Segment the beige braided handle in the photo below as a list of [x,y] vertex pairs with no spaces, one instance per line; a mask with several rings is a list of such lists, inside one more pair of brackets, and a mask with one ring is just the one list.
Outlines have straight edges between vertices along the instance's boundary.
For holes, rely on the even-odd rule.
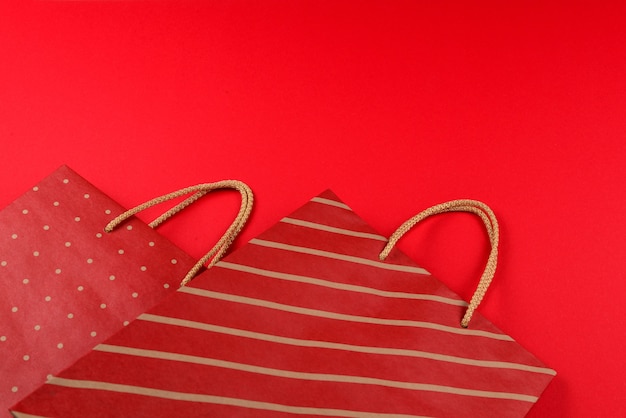
[[415,225],[427,217],[438,214],[457,211],[473,213],[480,217],[486,228],[489,238],[491,246],[491,250],[486,267],[481,277],[477,288],[472,297],[465,314],[461,322],[462,327],[467,328],[474,312],[482,300],[494,276],[497,265],[499,234],[499,228],[496,216],[490,208],[485,204],[479,201],[466,199],[451,201],[430,207],[416,215],[401,225],[392,235],[380,255],[380,259],[384,260],[388,255],[399,239]]
[[201,184],[189,187],[155,198],[137,206],[121,214],[114,219],[103,229],[107,232],[111,232],[127,219],[141,211],[172,199],[191,193],[195,193],[170,209],[149,224],[150,227],[157,227],[171,217],[213,190],[224,189],[236,189],[241,195],[241,205],[236,218],[214,247],[197,262],[186,275],[180,284],[183,286],[190,282],[202,267],[211,259],[207,267],[211,267],[219,261],[244,226],[251,212],[253,204],[253,194],[251,190],[245,183],[235,180],[225,180],[220,182]]

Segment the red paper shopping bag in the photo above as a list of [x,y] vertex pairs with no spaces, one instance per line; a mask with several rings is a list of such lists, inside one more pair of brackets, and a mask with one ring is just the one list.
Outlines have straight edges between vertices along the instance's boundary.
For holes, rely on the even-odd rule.
[[[67,167],[62,167],[0,212],[0,368],[0,410],[5,410],[45,382],[48,375],[58,373],[173,291],[190,271],[194,274],[205,260],[198,262],[138,219],[127,220],[122,227],[113,227],[137,211],[175,196],[195,193],[156,220],[157,225],[217,186],[230,187],[221,183],[196,186],[156,199],[128,212],[96,188]],[[242,225],[243,220],[239,217],[209,256],[221,255]],[[246,186],[242,184],[242,205],[247,210],[251,202],[248,198]]]
[[[476,201],[453,201],[424,212],[401,227],[388,243],[329,190],[225,258],[106,341],[13,408],[16,417],[99,417],[103,416],[168,417],[176,416],[247,417],[327,416],[340,417],[519,417],[526,414],[555,373],[475,310],[496,268],[498,225],[490,209]],[[429,215],[454,210],[473,212],[484,220],[493,248],[478,291],[469,305],[401,252],[391,247],[414,223]]]

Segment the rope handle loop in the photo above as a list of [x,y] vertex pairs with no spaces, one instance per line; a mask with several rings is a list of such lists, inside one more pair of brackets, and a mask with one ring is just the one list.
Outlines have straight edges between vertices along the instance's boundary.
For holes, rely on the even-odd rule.
[[148,208],[191,193],[193,194],[161,215],[149,224],[150,228],[155,228],[199,199],[214,190],[223,189],[235,189],[241,194],[241,205],[236,218],[216,244],[192,267],[181,282],[181,286],[188,284],[197,274],[200,269],[208,262],[207,268],[211,267],[219,261],[242,229],[250,216],[254,200],[252,190],[244,183],[237,180],[224,180],[219,182],[200,184],[181,189],[155,198],[122,213],[108,223],[104,229],[108,234],[130,217]]
[[495,274],[497,265],[499,234],[499,228],[497,219],[493,211],[485,204],[479,201],[467,199],[462,199],[447,202],[433,206],[419,213],[402,224],[391,236],[379,256],[380,260],[385,260],[399,239],[414,226],[421,221],[433,215],[451,212],[467,212],[472,213],[480,217],[483,222],[488,234],[491,246],[491,250],[487,262],[485,269],[479,281],[477,288],[472,297],[460,325],[464,328],[467,328],[474,312],[483,299],[492,280]]

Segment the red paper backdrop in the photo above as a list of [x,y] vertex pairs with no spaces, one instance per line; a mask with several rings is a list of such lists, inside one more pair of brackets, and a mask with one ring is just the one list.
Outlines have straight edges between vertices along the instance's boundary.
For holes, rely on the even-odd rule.
[[[626,333],[622,329],[626,280],[622,265],[626,257],[624,216],[626,160],[626,2],[549,3],[536,2],[318,1],[271,0],[260,2],[231,0],[206,2],[87,2],[3,1],[0,11],[0,208],[65,162],[126,207],[185,185],[231,178],[243,179],[256,191],[257,203],[253,217],[237,246],[250,239],[328,186],[381,233],[389,235],[401,222],[431,204],[464,196],[484,200],[498,213],[502,226],[500,264],[494,283],[480,311],[559,373],[528,416],[533,417],[625,416]],[[460,213],[427,221],[399,243],[402,249],[467,299],[471,294],[489,250],[479,221]],[[187,215],[163,227],[162,232],[196,257],[206,251],[237,210],[236,195],[225,195],[190,208]]]

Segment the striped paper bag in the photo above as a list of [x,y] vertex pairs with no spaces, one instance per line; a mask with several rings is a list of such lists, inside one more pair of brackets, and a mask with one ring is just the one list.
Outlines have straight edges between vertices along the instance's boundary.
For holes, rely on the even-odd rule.
[[[520,417],[526,414],[555,373],[475,310],[496,267],[498,228],[490,209],[476,201],[455,201],[429,209],[403,225],[388,242],[328,190],[238,250],[154,307],[66,370],[50,378],[40,389],[12,409],[16,417],[97,417],[101,416],[170,417],[176,416],[249,417],[329,416],[338,417]],[[484,220],[493,248],[480,288],[469,305],[392,245],[411,225],[429,215],[454,210],[473,212]]]
[[[164,214],[157,223],[165,220],[214,188],[230,187],[234,184],[221,182],[195,186],[160,198],[127,212],[118,204],[69,168],[64,165],[0,212],[0,416],[10,416],[7,409],[44,383],[50,374],[57,374],[179,287],[180,280],[192,271],[197,271],[206,260],[196,261],[146,224],[135,218],[126,221],[122,227],[113,228],[137,211],[170,198],[190,193],[194,194]],[[214,251],[220,256],[234,236],[232,226]],[[248,206],[247,192],[243,184],[244,198]]]

